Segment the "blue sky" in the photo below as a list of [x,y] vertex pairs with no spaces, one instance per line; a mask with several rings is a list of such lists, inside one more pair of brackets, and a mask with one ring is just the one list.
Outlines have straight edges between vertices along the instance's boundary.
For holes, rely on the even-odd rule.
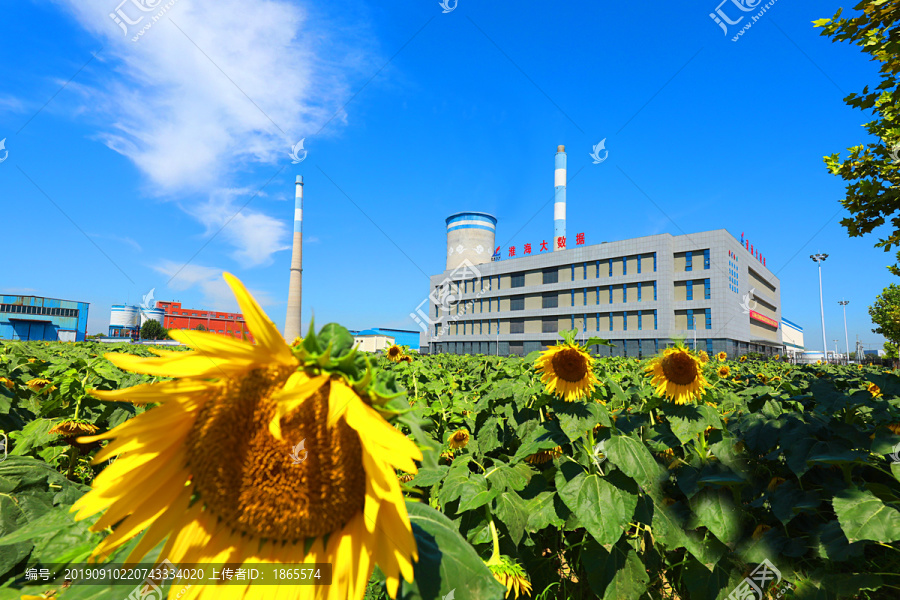
[[[844,182],[827,173],[821,157],[864,141],[867,115],[844,106],[842,97],[876,81],[876,68],[856,48],[821,37],[810,21],[834,15],[838,2],[776,2],[735,42],[730,38],[760,9],[742,14],[730,0],[722,9],[732,19],[749,15],[726,36],[710,17],[718,2],[646,5],[575,2],[478,3],[462,0],[446,14],[436,0],[398,3],[200,0],[35,0],[4,5],[0,29],[6,57],[0,64],[0,136],[10,154],[0,165],[0,197],[5,254],[0,291],[90,301],[89,333],[106,331],[111,303],[137,303],[153,287],[156,299],[227,310],[236,306],[220,276],[226,270],[242,278],[281,328],[285,318],[295,175],[305,176],[303,323],[337,321],[351,328],[416,326],[408,316],[428,293],[428,277],[445,267],[445,216],[463,210],[487,211],[499,217],[497,246],[520,245],[552,237],[553,158],[557,144],[566,145],[569,165],[568,231],[585,233],[588,244],[666,232],[677,234],[723,228],[752,240],[782,282],[783,316],[805,327],[807,347],[821,349],[817,272],[809,254],[828,252],[823,272],[827,338],[844,346],[840,298],[847,298],[849,335],[880,348],[865,309],[893,278],[885,268],[894,256],[873,248],[878,235],[850,239],[841,225]],[[133,20],[146,16],[126,34],[109,16],[117,9]],[[592,165],[590,148],[605,137],[609,159]],[[291,164],[290,147],[303,137],[308,156],[301,164]],[[164,14],[134,42],[136,32],[162,10]]]

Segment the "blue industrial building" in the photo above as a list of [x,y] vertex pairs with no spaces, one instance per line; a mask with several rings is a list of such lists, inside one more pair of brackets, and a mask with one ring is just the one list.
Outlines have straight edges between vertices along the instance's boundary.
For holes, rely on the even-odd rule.
[[77,341],[85,341],[89,303],[32,296],[0,295],[0,339],[16,340]]
[[384,335],[394,337],[396,345],[403,346],[407,346],[412,350],[419,351],[419,338],[420,332],[411,330],[407,330],[387,328],[373,328],[360,331],[350,331],[351,335]]

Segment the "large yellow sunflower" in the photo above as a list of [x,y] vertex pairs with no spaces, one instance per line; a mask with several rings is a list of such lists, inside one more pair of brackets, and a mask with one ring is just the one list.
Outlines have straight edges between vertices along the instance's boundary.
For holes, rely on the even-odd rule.
[[718,368],[717,372],[720,378],[728,378],[730,375],[730,369],[727,365],[723,365]]
[[708,384],[703,375],[700,359],[694,356],[684,347],[667,348],[662,355],[653,359],[645,371],[652,375],[651,385],[656,386],[657,394],[673,400],[675,404],[685,404],[690,401],[700,398]]
[[[225,278],[235,295],[256,344],[198,331],[174,331],[169,335],[194,349],[187,352],[154,351],[160,357],[146,358],[121,354],[106,354],[112,363],[130,371],[175,379],[113,391],[91,391],[101,399],[145,404],[161,403],[108,432],[78,439],[83,442],[114,438],[93,460],[96,464],[118,456],[94,481],[93,489],[72,506],[79,520],[105,510],[91,530],[117,526],[91,554],[102,559],[144,530],[143,537],[125,561],[133,564],[166,538],[160,557],[177,565],[193,563],[332,563],[333,577],[331,586],[192,586],[185,599],[361,599],[376,562],[385,575],[390,596],[397,596],[400,576],[411,582],[417,549],[395,468],[413,474],[421,454],[413,442],[388,423],[378,411],[386,400],[376,389],[367,360],[356,354],[359,379],[348,375],[348,356],[329,346],[322,352],[311,326],[306,343],[292,349],[241,283],[227,272]],[[331,326],[332,343],[340,334],[352,338]]]
[[722,351],[717,354],[718,361],[724,362],[727,358],[727,353],[724,351]]
[[553,346],[542,352],[535,362],[535,369],[541,373],[541,382],[545,384],[546,390],[566,401],[573,401],[590,396],[594,388],[599,382],[593,371],[594,360],[585,349],[570,341]]
[[449,437],[449,447],[452,449],[460,449],[465,447],[469,443],[470,435],[466,429],[459,429]]

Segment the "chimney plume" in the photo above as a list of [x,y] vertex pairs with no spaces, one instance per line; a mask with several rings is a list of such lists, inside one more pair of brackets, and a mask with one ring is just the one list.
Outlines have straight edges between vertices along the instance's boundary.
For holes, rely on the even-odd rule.
[[301,308],[302,286],[302,213],[303,191],[303,178],[299,174],[296,178],[293,244],[286,318],[284,334],[286,341],[290,344],[297,338],[301,336]]
[[564,145],[559,145],[558,150],[555,156],[555,188],[554,211],[554,230],[553,251],[565,250],[566,223],[566,168],[567,158]]

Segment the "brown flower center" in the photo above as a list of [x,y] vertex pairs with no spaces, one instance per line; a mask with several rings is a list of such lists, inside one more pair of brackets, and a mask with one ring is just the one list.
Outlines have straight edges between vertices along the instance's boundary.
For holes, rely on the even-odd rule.
[[662,369],[666,379],[673,383],[681,385],[687,385],[695,381],[698,375],[698,370],[696,362],[691,356],[684,352],[678,351],[664,357],[661,362]]
[[282,419],[283,440],[279,441],[269,433],[268,426],[276,407],[270,396],[281,387],[293,370],[287,366],[253,370],[243,378],[226,382],[219,395],[205,405],[189,435],[188,461],[196,488],[211,513],[238,531],[257,537],[285,541],[321,536],[339,529],[363,508],[366,483],[359,435],[341,419],[330,431],[325,427],[330,383],[326,383],[294,413]]
[[569,382],[579,382],[587,375],[588,369],[588,361],[579,351],[573,348],[566,348],[554,354],[551,360],[552,367],[554,372],[559,378]]
[[400,350],[398,347],[394,346],[390,348],[388,352],[389,356],[394,357],[398,356],[400,354]]

